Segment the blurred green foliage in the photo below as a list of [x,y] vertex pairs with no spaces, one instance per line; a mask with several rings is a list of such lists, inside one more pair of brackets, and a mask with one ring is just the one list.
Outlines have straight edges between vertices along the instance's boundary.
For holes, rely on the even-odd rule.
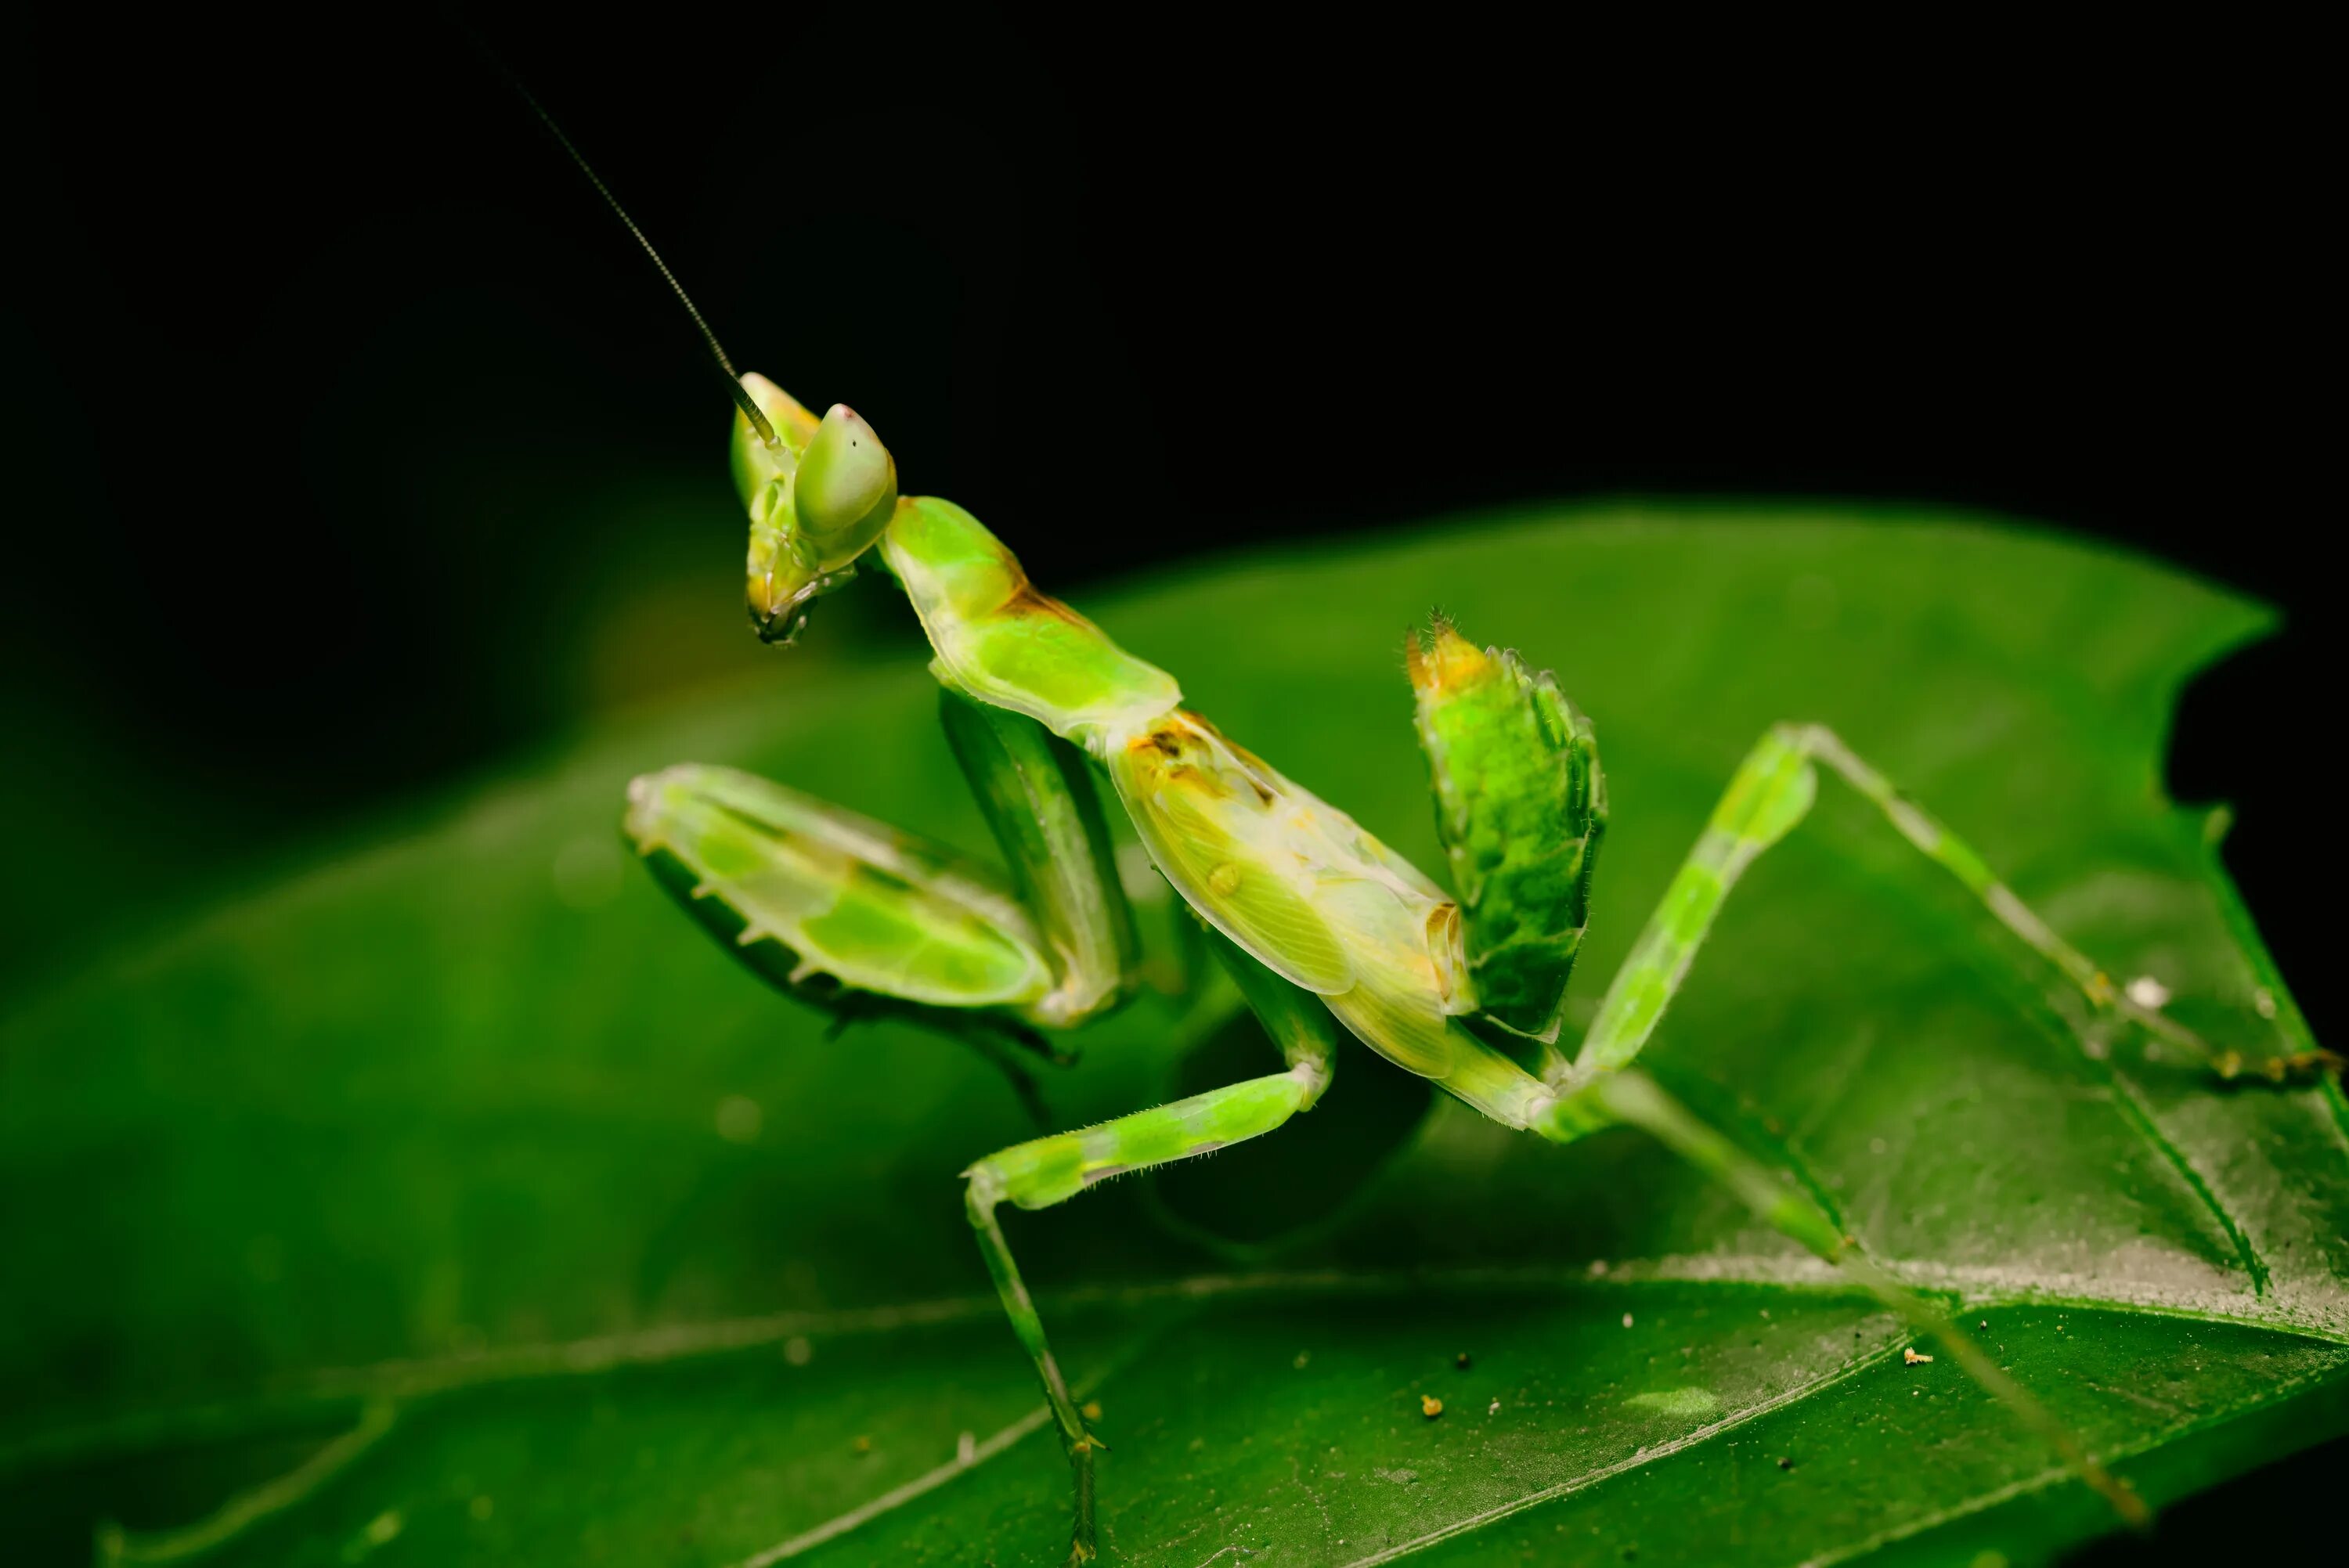
[[[626,777],[683,758],[747,766],[968,846],[985,842],[911,660],[816,666],[612,720],[490,787],[47,985],[0,1023],[0,1493],[13,1541],[73,1561],[100,1517],[162,1532],[287,1473],[370,1410],[394,1412],[379,1442],[219,1548],[218,1562],[740,1562],[930,1476],[937,1483],[813,1551],[821,1563],[1050,1561],[1064,1542],[1066,1475],[968,1238],[955,1172],[1027,1130],[999,1078],[946,1041],[885,1026],[831,1040],[692,930],[624,856],[613,825]],[[1184,1565],[1272,1545],[1276,1563],[1353,1563],[1422,1541],[1429,1562],[1888,1559],[2042,1561],[2110,1521],[1947,1364],[1902,1366],[1896,1330],[1653,1147],[1627,1134],[1552,1150],[1444,1105],[1419,1121],[1413,1082],[1356,1051],[1307,1128],[1011,1223],[1067,1365],[1103,1404],[1102,1522],[1116,1561]],[[2158,975],[2181,1018],[2257,1057],[2306,1038],[2218,868],[2207,815],[2163,801],[2156,768],[2177,686],[2265,624],[2258,608],[2161,569],[2041,538],[1910,518],[1617,511],[1523,516],[1357,552],[1230,562],[1083,606],[1235,735],[1428,867],[1440,865],[1399,665],[1402,632],[1437,596],[1467,629],[1549,665],[1599,727],[1617,811],[1584,967],[1586,1009],[1749,741],[1774,719],[1826,720],[1982,847],[2022,894],[2118,974]],[[2338,1090],[2214,1089],[2084,1031],[2059,986],[2018,982],[1977,913],[1851,800],[1829,791],[1813,822],[1751,873],[1651,1054],[1717,1116],[1784,1140],[1817,1176],[1853,1232],[1921,1285],[1961,1293],[2003,1361],[2160,1502],[2349,1425],[2349,1152]],[[1045,1087],[1064,1123],[1159,1100],[1246,1041],[1217,992],[1191,1007],[1151,1000],[1083,1036],[1087,1062]],[[2133,1085],[2208,1190],[2186,1182],[2115,1109],[2116,1083]],[[2268,1271],[2255,1292],[2230,1226]]]

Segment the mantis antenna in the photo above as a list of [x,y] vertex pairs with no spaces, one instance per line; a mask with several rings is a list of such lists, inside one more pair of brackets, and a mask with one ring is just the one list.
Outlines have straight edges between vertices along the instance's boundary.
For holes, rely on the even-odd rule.
[[768,447],[773,448],[779,439],[771,422],[749,393],[714,333],[664,259],[602,179],[543,106],[511,69],[493,55],[499,68],[647,255],[693,321],[726,379],[734,400]]

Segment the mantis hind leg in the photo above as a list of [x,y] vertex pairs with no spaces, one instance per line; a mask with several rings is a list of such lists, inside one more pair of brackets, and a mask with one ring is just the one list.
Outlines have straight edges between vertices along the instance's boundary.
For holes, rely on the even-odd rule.
[[2150,1518],[2144,1501],[2089,1453],[2075,1434],[2010,1376],[1939,1308],[1869,1259],[1812,1196],[1800,1186],[1788,1184],[1733,1140],[1699,1117],[1642,1070],[1629,1068],[1602,1075],[1563,1104],[1558,1117],[1539,1130],[1562,1140],[1604,1125],[1628,1125],[1644,1130],[1725,1188],[1760,1219],[1806,1247],[1905,1320],[1913,1330],[1932,1336],[1962,1370],[2043,1439],[2083,1481],[2102,1495],[2124,1522],[2139,1526]]
[[[1885,777],[1824,726],[1806,725],[1791,729],[1809,753],[1879,808],[1901,836],[1963,884],[2005,928],[2069,977],[2093,1006],[2125,1017],[2186,1060],[2231,1080],[2245,1069],[2241,1054],[2231,1050],[2214,1053],[2199,1037],[2116,987],[2101,967],[2057,934],[1992,872],[1981,855],[1919,803],[1899,791]],[[2320,1049],[2266,1060],[2262,1071],[2275,1080],[2341,1067],[2340,1057]]]
[[[1560,1099],[1534,1130],[1562,1142],[1609,1124],[1639,1126],[1723,1185],[1761,1219],[1826,1261],[1947,1347],[1953,1360],[2043,1438],[2128,1522],[2145,1519],[2144,1503],[2094,1460],[2075,1438],[1932,1305],[1865,1257],[1810,1192],[1786,1183],[1732,1139],[1697,1116],[1630,1063],[1653,1034],[1731,889],[1756,857],[1799,824],[1815,800],[1819,762],[1878,806],[1900,835],[1968,889],[2007,930],[2066,976],[2095,1006],[2125,1015],[2191,1060],[2226,1071],[2199,1038],[2118,992],[2100,967],[2064,940],[1998,879],[1977,851],[1890,784],[1822,726],[1785,726],[1773,730],[1750,752],[1609,989],[1575,1061],[1546,1075]],[[2260,1260],[2183,1154],[2161,1131],[2125,1082],[2116,1079],[2116,1104],[2204,1202],[2238,1251],[2257,1290],[2265,1277]]]
[[1004,1202],[1030,1211],[1056,1205],[1112,1177],[1199,1155],[1271,1131],[1316,1103],[1330,1081],[1337,1043],[1334,1021],[1317,999],[1266,971],[1218,935],[1210,939],[1288,1065],[1285,1072],[1255,1078],[1089,1128],[1019,1144],[986,1157],[966,1171],[968,1217],[1015,1334],[1035,1365],[1071,1465],[1074,1499],[1070,1563],[1086,1563],[1096,1556],[1093,1455],[1106,1446],[1091,1433],[1049,1345],[1041,1321],[1001,1230],[996,1212]]
[[[1741,764],[1701,836],[1607,992],[1569,1074],[1557,1075],[1571,1084],[1630,1062],[1645,1044],[1681,984],[1727,894],[1755,858],[1802,821],[1816,794],[1816,763],[1823,765],[1878,807],[1904,839],[1967,889],[2001,925],[2069,979],[2093,1008],[2127,1018],[2178,1057],[2232,1078],[2242,1067],[2233,1053],[2215,1053],[2193,1032],[2132,999],[2094,961],[2066,942],[2002,882],[1976,850],[1890,782],[1823,725],[1784,725],[1773,728]],[[2338,1065],[2337,1060],[2321,1054],[2278,1064],[2273,1076]]]
[[[1550,1085],[1568,1095],[1630,1063],[1648,1041],[1692,965],[1729,892],[1754,860],[1799,824],[1815,800],[1819,762],[1878,806],[1901,836],[1969,890],[2003,927],[2068,978],[2093,1007],[2122,1016],[2147,1029],[2160,1045],[2189,1060],[2225,1073],[2230,1066],[2194,1034],[2125,995],[2093,961],[2064,940],[1999,879],[1978,851],[1891,784],[1822,725],[1785,725],[1771,729],[1741,764],[1698,841],[1611,982],[1574,1062],[1547,1074]],[[2265,1288],[2264,1263],[2184,1151],[2163,1131],[2127,1078],[2099,1068],[2112,1088],[2115,1107],[2194,1194],[2234,1251],[2256,1293]]]

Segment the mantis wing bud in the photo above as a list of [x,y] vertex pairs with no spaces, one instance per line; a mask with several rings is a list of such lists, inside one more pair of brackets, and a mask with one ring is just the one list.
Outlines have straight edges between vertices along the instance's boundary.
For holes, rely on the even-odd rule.
[[1408,1071],[1444,1080],[1455,1066],[1455,1040],[1433,947],[1449,933],[1451,900],[1349,818],[1229,742],[1197,715],[1176,709],[1112,751],[1104,760],[1112,781],[1151,858],[1188,904],[1250,957],[1291,985],[1318,995],[1358,1037]]

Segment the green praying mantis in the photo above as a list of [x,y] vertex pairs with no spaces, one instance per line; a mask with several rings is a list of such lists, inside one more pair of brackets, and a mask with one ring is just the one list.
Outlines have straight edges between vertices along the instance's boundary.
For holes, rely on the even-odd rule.
[[[894,1016],[960,1037],[1001,1061],[1126,1004],[1141,985],[1143,944],[1116,865],[1100,782],[1258,1021],[1282,1070],[979,1156],[964,1172],[967,1217],[1016,1337],[1033,1363],[1072,1475],[1071,1564],[1096,1559],[1097,1439],[1074,1398],[1000,1225],[1000,1208],[1050,1209],[1116,1175],[1154,1169],[1274,1132],[1322,1099],[1345,1035],[1506,1127],[1564,1145],[1613,1126],[1640,1129],[1710,1175],[1764,1220],[1933,1336],[2127,1520],[2142,1519],[2144,1504],[1970,1340],[1863,1253],[1822,1208],[1642,1072],[1638,1060],[1744,871],[1805,820],[1825,772],[1876,805],[1888,827],[1971,893],[2007,934],[2006,962],[2059,972],[2097,1010],[2143,1032],[2165,1057],[2233,1078],[2243,1065],[2133,996],[2022,902],[1968,843],[1823,726],[1785,723],[1761,736],[1733,776],[1577,1042],[1566,1038],[1564,1005],[1610,808],[1595,729],[1549,676],[1438,619],[1406,641],[1413,721],[1427,760],[1450,890],[1186,707],[1176,676],[1124,651],[1086,617],[1036,589],[1011,549],[967,511],[942,499],[900,494],[895,458],[868,423],[840,403],[819,417],[762,376],[739,375],[651,245],[550,119],[547,123],[692,312],[734,396],[731,476],[749,519],[747,606],[761,640],[789,645],[819,597],[843,588],[872,561],[906,595],[929,641],[946,736],[1003,856],[1003,869],[781,785],[726,768],[683,763],[629,784],[624,830],[643,859],[695,918],[775,986],[842,1019]],[[2265,1066],[2276,1078],[2339,1066],[2314,1053]]]

